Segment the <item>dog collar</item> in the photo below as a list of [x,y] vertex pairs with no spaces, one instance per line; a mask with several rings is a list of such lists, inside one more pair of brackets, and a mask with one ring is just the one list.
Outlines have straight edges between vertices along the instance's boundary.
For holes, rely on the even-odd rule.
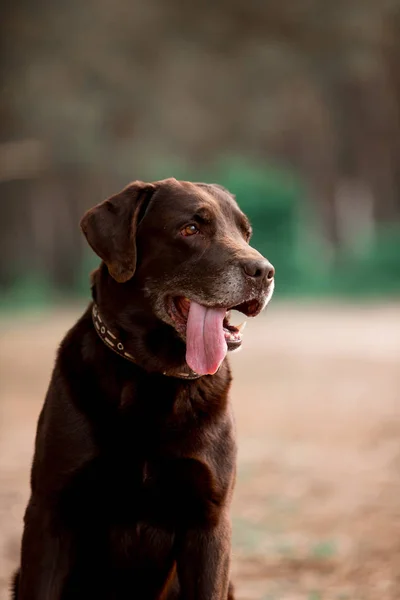
[[[101,316],[97,305],[93,303],[92,312],[92,318],[95,329],[99,336],[106,346],[122,357],[131,362],[138,364],[134,356],[125,350],[125,346],[114,333],[110,330]],[[188,366],[182,370],[183,369],[162,372],[162,374],[166,376],[189,380],[194,380],[200,378],[201,376],[193,371]]]

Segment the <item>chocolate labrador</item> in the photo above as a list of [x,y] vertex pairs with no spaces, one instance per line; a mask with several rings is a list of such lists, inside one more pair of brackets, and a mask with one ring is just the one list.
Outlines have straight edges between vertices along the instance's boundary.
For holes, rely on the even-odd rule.
[[92,303],[62,341],[38,425],[31,479],[31,496],[26,511],[19,572],[14,577],[13,594],[17,600],[225,600],[234,596],[229,580],[231,535],[229,508],[234,485],[236,452],[234,421],[228,395],[232,378],[226,354],[242,345],[242,330],[230,322],[230,308],[254,318],[273,296],[274,268],[249,243],[252,228],[230,193],[220,186],[169,179],[153,183],[135,182],[86,213],[81,222],[83,233],[102,262],[92,277]]

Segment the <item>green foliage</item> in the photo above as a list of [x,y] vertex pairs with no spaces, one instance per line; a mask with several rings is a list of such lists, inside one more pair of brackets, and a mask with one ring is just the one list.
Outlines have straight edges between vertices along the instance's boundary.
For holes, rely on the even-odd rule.
[[22,310],[34,308],[43,308],[52,304],[55,299],[54,290],[49,283],[48,279],[42,273],[31,273],[17,280],[11,287],[4,290],[0,290],[0,310],[5,311]]
[[[162,168],[149,171],[149,179],[159,179],[172,173],[178,178],[199,181],[216,182],[228,188],[236,197],[241,207],[250,219],[254,231],[252,244],[276,266],[276,297],[337,296],[364,298],[400,294],[400,223],[378,225],[373,237],[364,242],[362,232],[351,248],[340,248],[332,256],[328,256],[301,182],[288,172],[268,166],[250,164],[240,159],[225,159],[202,173],[182,163],[164,164]],[[45,272],[20,276],[12,287],[0,295],[0,308],[22,308],[26,306],[45,306],[58,297]],[[70,293],[87,297],[89,288],[89,273],[100,263],[98,258],[88,247],[82,264],[78,265],[75,286]]]
[[276,291],[279,296],[346,296],[363,297],[392,295],[400,293],[400,224],[383,224],[378,227],[374,237],[364,253],[357,253],[351,248],[335,250],[333,256],[329,256],[316,224],[301,183],[291,173],[269,167],[251,166],[239,160],[231,160],[220,164],[204,179],[218,181],[236,195],[241,207],[249,215],[254,231],[252,244],[274,264],[277,272]]
[[400,224],[382,224],[378,228],[372,242],[362,256],[357,256],[347,253],[340,257],[340,266],[339,291],[345,294],[369,296],[400,294]]

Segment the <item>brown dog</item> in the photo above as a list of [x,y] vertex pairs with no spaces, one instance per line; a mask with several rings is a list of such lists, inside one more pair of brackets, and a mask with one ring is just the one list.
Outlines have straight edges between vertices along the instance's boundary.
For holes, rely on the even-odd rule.
[[231,378],[226,352],[241,346],[241,330],[229,323],[229,309],[235,308],[249,316],[256,316],[272,297],[275,269],[248,244],[251,233],[249,223],[230,194],[218,185],[196,184],[169,179],[151,184],[136,182],[87,212],[80,223],[88,242],[103,262],[92,278],[93,302],[62,342],[38,426],[31,482],[32,493],[26,510],[20,569],[14,581],[14,596],[19,600],[175,600],[225,600],[232,595],[229,579],[231,537],[229,511],[235,476],[236,446],[232,412],[228,397]]

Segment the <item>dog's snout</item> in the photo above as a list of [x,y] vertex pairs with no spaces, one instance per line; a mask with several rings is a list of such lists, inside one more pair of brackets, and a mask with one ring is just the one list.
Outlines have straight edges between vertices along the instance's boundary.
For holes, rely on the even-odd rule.
[[252,260],[247,260],[242,263],[242,266],[247,276],[255,279],[271,281],[274,277],[275,273],[275,270],[271,263],[265,259],[250,259]]

